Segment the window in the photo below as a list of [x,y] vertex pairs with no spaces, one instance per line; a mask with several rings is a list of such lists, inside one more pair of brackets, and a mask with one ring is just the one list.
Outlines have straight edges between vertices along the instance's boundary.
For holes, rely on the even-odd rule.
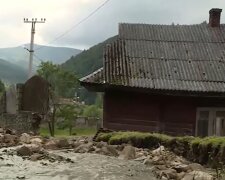
[[225,108],[198,108],[197,111],[196,130],[196,135],[201,137],[208,136],[225,136]]

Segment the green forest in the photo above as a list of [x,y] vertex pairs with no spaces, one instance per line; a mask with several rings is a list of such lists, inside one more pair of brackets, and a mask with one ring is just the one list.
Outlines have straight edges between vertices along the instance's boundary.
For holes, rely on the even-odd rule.
[[[62,68],[71,72],[75,73],[79,79],[80,78],[83,77],[95,71],[103,66],[103,53],[105,45],[110,43],[114,41],[117,37],[118,36],[115,36],[110,38],[105,41],[94,46],[87,50],[85,50],[81,53],[74,57],[72,56],[69,60],[62,64]],[[79,87],[77,93],[81,100],[88,104],[95,104],[97,98],[97,94],[94,92],[89,92],[85,89],[83,87]]]

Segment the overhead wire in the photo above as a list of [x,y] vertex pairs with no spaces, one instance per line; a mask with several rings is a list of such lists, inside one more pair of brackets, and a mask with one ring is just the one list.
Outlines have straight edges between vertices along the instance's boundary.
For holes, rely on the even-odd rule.
[[87,20],[97,12],[109,2],[111,0],[106,0],[105,2],[98,7],[87,16],[74,25],[69,29],[60,35],[49,42],[43,46],[40,47],[33,50],[37,50],[36,51],[41,49],[48,45],[49,45],[54,42],[63,37],[74,29]]

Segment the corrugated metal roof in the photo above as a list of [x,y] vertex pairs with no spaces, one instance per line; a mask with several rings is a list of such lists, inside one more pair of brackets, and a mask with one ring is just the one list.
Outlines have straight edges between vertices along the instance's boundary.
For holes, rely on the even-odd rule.
[[119,24],[119,39],[105,48],[104,63],[104,67],[97,72],[81,80],[82,81],[92,83],[97,83],[113,85],[161,90],[193,91],[198,92],[225,92],[225,25],[221,25],[220,27],[212,28],[205,23],[198,25],[157,25],[135,24]]

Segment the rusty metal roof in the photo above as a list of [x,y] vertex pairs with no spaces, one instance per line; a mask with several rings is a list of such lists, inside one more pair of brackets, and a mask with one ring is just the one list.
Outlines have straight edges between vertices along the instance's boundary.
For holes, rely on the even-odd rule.
[[103,68],[81,80],[82,82],[91,83],[104,84],[116,86],[120,86],[152,89],[157,90],[170,90],[198,92],[225,92],[225,25],[221,25],[220,27],[210,27],[205,23],[197,25],[157,25],[135,24],[119,24],[119,39],[106,47],[105,50]]

